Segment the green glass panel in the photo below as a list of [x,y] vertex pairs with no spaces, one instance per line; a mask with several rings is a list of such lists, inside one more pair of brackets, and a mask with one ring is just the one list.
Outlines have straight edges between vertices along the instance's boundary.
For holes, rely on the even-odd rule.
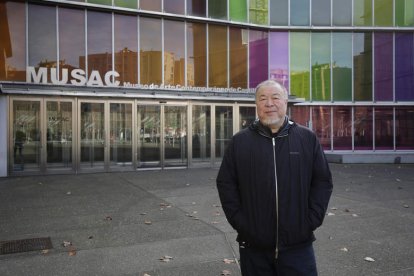
[[310,99],[310,73],[309,69],[310,55],[310,34],[301,32],[291,32],[290,35],[290,72],[291,86],[290,90],[291,94],[299,98]]
[[331,57],[330,44],[330,33],[312,33],[311,39],[312,39],[311,55],[312,69],[312,99],[318,101],[327,101],[331,100],[331,92],[330,85],[331,87],[330,74],[330,61]]
[[250,23],[258,24],[263,25],[267,25],[268,23],[268,0],[249,0],[249,15]]
[[393,26],[393,1],[391,0],[375,0],[374,5],[374,14],[375,26]]
[[114,3],[115,6],[120,7],[135,9],[137,9],[137,0],[115,0]]
[[354,25],[357,26],[372,26],[372,0],[357,0],[359,1],[354,1]]
[[354,101],[372,101],[372,33],[354,33],[353,46],[353,57],[354,75],[353,73],[354,81]]
[[333,33],[332,38],[332,65],[333,97],[333,101],[352,101],[352,33]]
[[395,9],[396,25],[399,26],[414,26],[414,0],[395,0]]
[[210,18],[223,19],[227,19],[227,1],[219,0],[209,0],[208,3],[208,14]]
[[230,19],[231,21],[246,22],[247,20],[247,0],[230,0],[229,4],[230,6]]
[[86,2],[93,4],[108,5],[112,5],[112,0],[89,0]]

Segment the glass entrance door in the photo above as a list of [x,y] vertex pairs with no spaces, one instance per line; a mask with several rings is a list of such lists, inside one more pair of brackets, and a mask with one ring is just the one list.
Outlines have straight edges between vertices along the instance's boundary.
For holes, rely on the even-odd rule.
[[163,158],[165,168],[166,167],[183,166],[187,166],[187,106],[165,106],[164,109],[164,160]]
[[131,170],[133,161],[132,154],[132,140],[133,136],[132,119],[132,103],[110,103],[110,155],[110,170],[127,168]]
[[21,172],[26,171],[33,172],[40,171],[42,162],[41,153],[42,144],[41,143],[41,111],[40,113],[41,104],[40,100],[14,100],[12,103],[13,116],[11,136],[12,134],[12,154],[10,154],[11,159],[10,166],[10,172]]
[[80,102],[80,138],[79,142],[80,146],[80,169],[85,170],[92,169],[101,170],[105,170],[105,149],[107,141],[105,135],[105,111],[103,102]]
[[161,166],[161,106],[157,105],[137,105],[137,125],[136,129],[137,137],[137,168],[152,168]]

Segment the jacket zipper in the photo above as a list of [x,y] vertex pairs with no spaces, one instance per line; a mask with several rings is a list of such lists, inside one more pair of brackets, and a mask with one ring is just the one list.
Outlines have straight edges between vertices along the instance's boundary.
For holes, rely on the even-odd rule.
[[276,138],[272,137],[273,151],[274,166],[275,182],[275,187],[276,211],[276,242],[275,255],[275,259],[278,259],[278,253],[279,235],[279,221],[278,202],[278,187],[277,174],[276,163],[277,165],[275,150],[275,139]]

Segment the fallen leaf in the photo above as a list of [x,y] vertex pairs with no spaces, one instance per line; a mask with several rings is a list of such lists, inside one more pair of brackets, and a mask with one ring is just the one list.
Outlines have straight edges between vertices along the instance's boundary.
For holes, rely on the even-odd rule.
[[62,245],[64,246],[62,247],[67,247],[72,245],[73,244],[69,241],[63,241]]
[[153,223],[149,220],[145,220],[144,222],[146,225],[150,225]]
[[340,250],[346,252],[348,252],[348,249],[344,247],[345,248],[341,248]]
[[358,217],[360,215],[354,214],[351,215],[354,217]]
[[218,211],[216,211],[215,214],[215,216],[220,216],[222,214]]
[[396,180],[397,182],[401,182],[401,180],[397,178]]
[[228,270],[223,270],[221,274],[222,275],[224,276],[231,275],[231,272]]
[[144,213],[140,213],[140,215],[145,216],[143,215],[147,215],[147,213],[143,212]]
[[213,221],[210,223],[214,224],[218,224],[220,222],[216,221]]
[[226,264],[231,264],[235,262],[235,260],[233,259],[228,259],[226,258],[222,261]]
[[334,216],[336,214],[329,212],[328,211],[327,216]]
[[88,239],[93,239],[93,236],[89,236]]
[[111,216],[107,216],[106,215],[105,220],[110,221],[112,220],[112,217]]
[[405,208],[409,208],[409,205],[408,204],[404,204],[403,207]]
[[43,250],[40,252],[44,255],[48,254],[49,252],[49,250],[47,249]]
[[348,209],[343,210],[346,212],[350,212],[350,210]]
[[71,192],[69,191],[65,194],[70,195],[71,195]]
[[75,256],[76,254],[77,253],[75,248],[71,246],[69,251],[68,254],[70,256]]
[[365,257],[364,260],[368,262],[375,262],[375,259],[374,259],[370,257]]
[[335,207],[332,207],[331,210],[337,210],[339,208]]
[[143,276],[152,276],[150,274],[144,273]]

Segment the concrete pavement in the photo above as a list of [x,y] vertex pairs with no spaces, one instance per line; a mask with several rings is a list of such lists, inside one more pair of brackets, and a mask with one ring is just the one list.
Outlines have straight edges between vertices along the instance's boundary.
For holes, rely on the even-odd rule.
[[[6,178],[0,179],[0,241],[42,237],[51,237],[53,249],[0,255],[0,275],[212,275],[241,275],[237,264],[238,250],[235,240],[236,234],[226,221],[220,205],[215,184],[216,168],[71,175],[59,175]],[[414,164],[331,164],[334,180],[334,191],[324,225],[316,231],[317,240],[314,244],[320,275],[414,275]],[[71,246],[63,246],[64,241],[71,242]],[[366,256],[372,258],[373,262],[365,261]],[[225,259],[231,260],[228,264]]]

